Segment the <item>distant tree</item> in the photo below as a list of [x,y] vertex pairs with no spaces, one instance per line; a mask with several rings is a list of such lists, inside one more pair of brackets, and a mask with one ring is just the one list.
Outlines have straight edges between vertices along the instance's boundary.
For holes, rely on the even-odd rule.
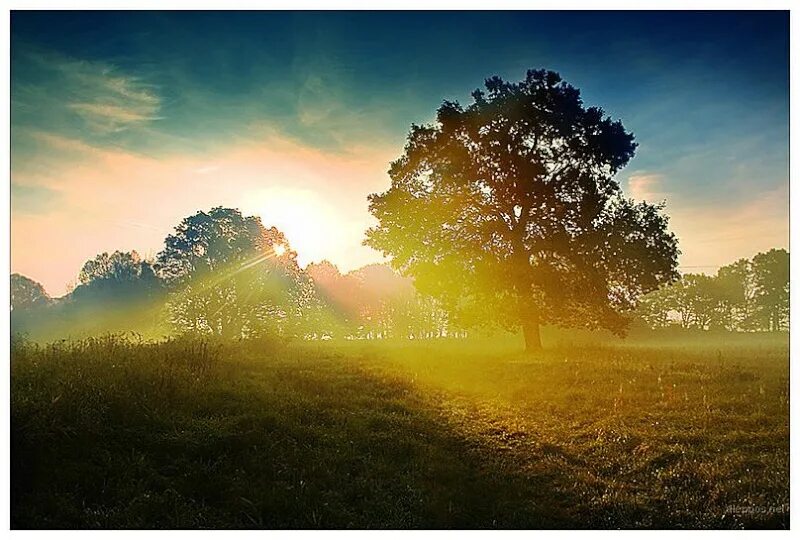
[[44,288],[41,284],[27,277],[17,273],[13,273],[10,277],[10,290],[11,310],[16,311],[27,310],[48,305],[52,300]]
[[714,277],[703,274],[696,274],[690,273],[684,275],[680,281],[675,285],[679,292],[677,296],[678,300],[677,308],[681,316],[683,324],[687,328],[709,329],[715,326],[719,317],[720,292]]
[[465,108],[456,102],[443,102],[433,125],[412,125],[404,154],[390,166],[391,189],[369,197],[371,211],[380,223],[368,231],[366,243],[392,257],[392,266],[414,279],[419,291],[438,297],[449,312],[458,315],[462,323],[495,320],[509,327],[522,327],[528,351],[541,348],[539,328],[542,322],[567,326],[606,327],[620,334],[628,324],[623,312],[634,308],[638,297],[676,278],[677,240],[668,230],[661,206],[625,199],[614,176],[633,157],[636,144],[620,122],[612,122],[599,107],[584,107],[578,90],[561,80],[557,72],[530,71],[521,83],[509,83],[495,76],[485,82],[485,91],[475,90],[471,104]]
[[143,263],[149,268],[148,264],[143,262],[136,251],[128,252],[116,251],[110,254],[104,252],[84,264],[79,274],[79,283],[85,285],[94,282],[124,282],[138,280],[144,272]]
[[346,278],[357,286],[359,335],[363,337],[374,338],[387,338],[396,334],[392,314],[395,306],[402,298],[406,298],[413,294],[415,290],[411,280],[400,275],[389,266],[385,264],[369,264],[347,274]]
[[304,269],[312,281],[316,296],[320,303],[318,317],[321,333],[329,335],[352,335],[359,325],[359,318],[363,308],[363,292],[358,281],[351,275],[343,275],[337,267],[329,261],[325,260],[318,263],[311,263]]
[[752,294],[750,262],[746,259],[741,259],[733,263],[720,267],[717,272],[715,280],[717,289],[718,307],[718,317],[716,322],[719,327],[732,331],[741,329],[748,317]]
[[690,273],[684,274],[680,279],[642,297],[637,313],[652,329],[668,326],[672,323],[671,315],[677,316],[677,322],[681,327],[689,329],[735,328],[734,309],[739,309],[742,304],[736,290],[733,268],[722,270],[721,277]]
[[699,274],[685,274],[678,280],[642,297],[637,312],[638,316],[652,329],[669,325],[671,315],[676,315],[681,326],[685,328],[708,329],[724,329],[729,331],[782,330],[788,326],[789,306],[789,254],[784,250],[773,249],[768,252],[757,254],[752,260],[742,259],[721,267],[714,276]]
[[663,328],[669,326],[672,322],[670,315],[671,312],[678,312],[678,304],[676,299],[677,283],[673,283],[662,287],[641,297],[635,313],[650,328]]
[[772,249],[765,253],[760,253],[753,257],[752,264],[753,294],[753,315],[759,328],[770,331],[778,331],[788,328],[789,316],[789,253],[783,249]]
[[411,280],[400,275],[386,264],[370,264],[343,275],[330,261],[308,264],[305,271],[313,281],[317,297],[324,308],[317,314],[318,326],[323,334],[368,338],[383,338],[416,339],[441,337],[456,329],[448,314],[439,301],[416,291]]
[[148,300],[160,291],[162,285],[154,272],[152,262],[143,260],[136,251],[126,252],[116,251],[110,254],[106,252],[99,254],[94,258],[84,263],[78,277],[78,283],[69,296],[83,307],[91,307],[90,304],[98,303],[98,307],[102,304],[119,301],[123,302]]
[[81,269],[78,278],[79,285],[74,289],[87,288],[123,288],[138,284],[146,286],[157,286],[157,281],[151,261],[143,260],[136,251],[126,252],[116,251],[110,254],[105,252],[86,262]]
[[392,335],[399,338],[422,339],[438,338],[448,335],[448,331],[454,330],[454,326],[451,322],[447,312],[441,306],[440,302],[430,296],[423,295],[417,292],[413,292],[392,299],[386,303],[385,310],[386,316],[390,324]]
[[308,279],[303,275],[284,235],[274,227],[267,229],[258,217],[245,217],[236,209],[217,207],[207,212],[199,212],[184,219],[165,240],[165,248],[157,255],[157,270],[173,291],[169,304],[170,321],[178,331],[214,334],[232,338],[238,338],[278,332],[300,332],[298,321],[308,310],[313,296]]
[[336,265],[327,260],[323,260],[317,263],[312,263],[308,264],[305,270],[312,279],[317,283],[321,285],[331,285],[332,288],[339,285],[344,276]]

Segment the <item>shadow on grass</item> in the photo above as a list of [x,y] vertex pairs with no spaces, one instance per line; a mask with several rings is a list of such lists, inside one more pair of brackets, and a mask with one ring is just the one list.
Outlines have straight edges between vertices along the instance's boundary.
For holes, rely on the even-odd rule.
[[595,455],[539,438],[536,433],[503,425],[494,409],[479,411],[468,404],[456,411],[459,404],[387,371],[349,358],[300,349],[270,354],[235,349],[210,362],[206,349],[143,349],[115,342],[71,351],[12,354],[12,528],[573,528],[788,527],[788,509],[756,515],[702,514],[703,502],[713,495],[713,487],[687,470],[675,477],[674,493],[691,495],[689,507],[634,482],[666,467],[666,463],[646,462],[642,473],[603,472],[605,450],[617,452],[617,465],[630,461],[613,446],[595,448]]
[[171,398],[151,396],[152,402],[117,393],[113,384],[102,379],[59,389],[61,398],[33,392],[27,402],[17,397],[12,415],[12,528],[545,528],[573,526],[564,509],[570,502],[552,492],[549,478],[522,477],[486,459],[472,441],[452,429],[434,407],[407,384],[327,359],[270,364],[236,363],[218,379]]

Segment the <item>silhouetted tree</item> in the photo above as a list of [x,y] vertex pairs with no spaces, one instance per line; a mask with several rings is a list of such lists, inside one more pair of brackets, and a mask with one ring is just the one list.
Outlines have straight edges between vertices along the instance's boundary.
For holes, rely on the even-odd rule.
[[105,252],[98,255],[84,264],[78,276],[79,285],[69,295],[77,301],[87,301],[91,299],[106,301],[123,300],[133,298],[137,300],[144,300],[160,290],[161,284],[154,272],[152,263],[142,259],[136,251],[126,252],[116,251],[110,254]]
[[707,329],[724,329],[729,331],[782,330],[788,326],[789,304],[789,254],[784,250],[773,249],[768,252],[758,254],[751,260],[741,259],[719,268],[715,275],[685,274],[678,280],[642,297],[637,313],[651,329],[666,326],[674,319],[684,328]]
[[[678,318],[675,322],[683,328],[707,330],[714,328],[722,328],[733,329],[735,319],[733,317],[734,302],[739,300],[736,295],[737,290],[726,288],[732,284],[727,282],[732,276],[722,269],[722,277],[690,273],[685,274],[676,282],[667,285],[642,297],[637,312],[652,329],[667,326],[671,323],[670,314],[674,314]],[[741,308],[741,303],[736,303],[735,308]]]
[[307,266],[305,271],[313,282],[316,296],[320,303],[317,315],[320,334],[332,336],[337,335],[342,336],[353,335],[358,326],[363,306],[363,292],[358,281],[351,274],[343,275],[337,267],[329,261],[324,260],[318,263],[312,263]]
[[659,206],[625,199],[614,176],[633,157],[636,144],[620,122],[613,122],[597,107],[584,107],[578,90],[561,80],[556,72],[530,71],[521,83],[509,83],[496,76],[485,81],[485,91],[475,90],[472,103],[465,108],[456,102],[443,102],[432,125],[412,126],[403,155],[390,166],[391,188],[384,193],[370,195],[370,210],[380,223],[368,231],[366,243],[392,257],[392,265],[413,278],[420,291],[437,296],[451,313],[459,314],[463,322],[493,319],[509,327],[522,327],[528,351],[541,347],[539,323],[608,328],[621,334],[628,322],[621,312],[633,308],[638,297],[677,277],[676,271],[677,243]]
[[715,280],[717,289],[718,307],[718,316],[716,323],[719,327],[732,331],[742,328],[749,316],[752,295],[751,272],[750,262],[746,259],[740,259],[731,264],[720,267],[717,272]]
[[67,294],[59,298],[46,301],[44,309],[30,310],[12,315],[13,330],[27,333],[40,339],[53,339],[71,335],[86,335],[122,331],[154,331],[159,325],[158,311],[162,304],[163,287],[153,271],[152,263],[142,259],[135,251],[129,252],[116,251],[112,253],[102,253],[83,264],[78,277],[78,285]]
[[12,311],[26,310],[46,306],[51,302],[51,298],[41,284],[27,277],[17,273],[13,273],[10,277],[10,307]]
[[157,256],[158,272],[174,290],[169,303],[171,323],[180,331],[215,334],[232,338],[239,338],[270,333],[301,333],[299,321],[310,308],[313,290],[307,277],[302,274],[296,261],[296,253],[291,250],[285,236],[275,228],[264,228],[259,217],[245,217],[236,209],[217,207],[207,212],[199,212],[184,219],[165,240],[165,248]]
[[328,261],[309,264],[305,270],[313,281],[322,308],[317,317],[318,327],[322,335],[336,335],[363,338],[383,338],[416,339],[442,337],[457,332],[461,335],[461,329],[457,329],[439,301],[416,291],[411,280],[400,275],[386,264],[370,264],[345,274],[341,273],[337,267]]
[[674,286],[678,289],[678,308],[684,326],[689,328],[708,329],[715,325],[718,316],[721,299],[720,290],[714,277],[703,274],[688,273]]
[[244,217],[238,209],[216,207],[206,212],[199,212],[182,220],[173,233],[167,236],[164,249],[157,255],[157,264],[158,272],[169,284],[173,284],[204,277],[221,270],[230,270],[232,266],[241,265],[276,257],[281,257],[285,260],[296,260],[296,253],[288,249],[289,244],[284,235],[274,227],[268,229],[263,226],[260,218],[254,216]]
[[772,249],[765,253],[760,253],[753,257],[752,263],[753,285],[753,316],[761,329],[771,331],[779,331],[788,327],[789,311],[789,253],[783,249]]
[[636,314],[645,324],[648,328],[664,328],[669,326],[673,323],[670,317],[670,312],[678,312],[677,294],[677,283],[672,283],[658,289],[642,296],[636,309]]
[[118,282],[133,281],[140,278],[143,272],[143,262],[136,251],[128,252],[116,251],[110,254],[104,252],[84,264],[79,274],[79,283],[85,285],[92,282],[109,281]]
[[442,308],[440,302],[430,296],[423,295],[418,292],[412,292],[390,299],[385,305],[384,312],[391,328],[392,335],[399,338],[422,339],[437,338],[446,336],[454,329],[449,319],[448,313]]

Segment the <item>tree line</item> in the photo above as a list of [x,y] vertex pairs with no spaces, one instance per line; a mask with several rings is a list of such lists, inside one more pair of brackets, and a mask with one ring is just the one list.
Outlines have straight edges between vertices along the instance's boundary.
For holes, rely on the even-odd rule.
[[402,338],[419,339],[463,335],[463,330],[454,328],[438,302],[417,292],[411,279],[400,276],[386,264],[374,264],[343,274],[329,260],[300,267],[285,235],[274,227],[266,228],[258,217],[243,216],[239,210],[219,207],[184,218],[165,240],[163,249],[149,261],[135,252],[102,253],[85,263],[79,273],[76,287],[62,298],[52,299],[39,282],[18,274],[11,275],[12,325],[16,331],[36,332],[49,325],[63,332],[81,333],[94,327],[135,330],[145,327],[172,334],[211,335],[234,339],[273,337],[312,339],[348,338],[355,339]]
[[[37,332],[37,327],[48,324],[79,333],[94,321],[120,318],[118,329],[138,329],[142,313],[163,332],[217,336],[236,339],[278,336],[308,339],[383,339],[392,338],[423,339],[466,336],[468,330],[435,297],[419,293],[411,279],[402,276],[385,264],[372,264],[344,274],[331,261],[314,262],[301,270],[285,236],[278,229],[263,227],[259,218],[242,216],[239,210],[219,207],[185,218],[165,240],[165,248],[149,261],[135,252],[100,253],[81,267],[75,288],[62,298],[51,298],[40,283],[19,274],[11,274],[12,327],[17,331]],[[625,314],[629,321],[638,320],[651,329],[675,326],[687,329],[741,331],[779,331],[789,329],[789,253],[782,249],[773,249],[722,267],[713,275],[689,273],[641,297],[637,307]]]
[[678,280],[642,297],[637,314],[650,328],[661,328],[669,326],[706,330],[721,329],[731,331],[788,331],[789,319],[789,253],[783,249],[772,249],[766,252],[759,253],[750,260],[743,259],[719,268],[715,275],[687,273]]

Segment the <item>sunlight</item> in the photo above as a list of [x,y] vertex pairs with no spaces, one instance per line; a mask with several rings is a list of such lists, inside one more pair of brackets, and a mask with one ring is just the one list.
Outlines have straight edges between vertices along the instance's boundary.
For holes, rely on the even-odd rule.
[[[341,227],[341,220],[334,215],[330,207],[316,194],[308,190],[279,187],[273,187],[248,193],[248,202],[241,205],[244,211],[261,217],[264,226],[268,228],[274,226],[284,233],[288,241],[289,247],[297,253],[301,264],[327,257],[336,243],[329,235]],[[288,246],[282,245],[273,246],[275,254],[280,257],[286,252]]]
[[8,206],[7,381],[10,503],[2,526],[20,530],[584,530],[789,529],[791,520],[791,394],[797,402],[797,380],[791,381],[790,136],[790,10],[748,11],[333,11],[83,11],[14,10],[10,12]]

